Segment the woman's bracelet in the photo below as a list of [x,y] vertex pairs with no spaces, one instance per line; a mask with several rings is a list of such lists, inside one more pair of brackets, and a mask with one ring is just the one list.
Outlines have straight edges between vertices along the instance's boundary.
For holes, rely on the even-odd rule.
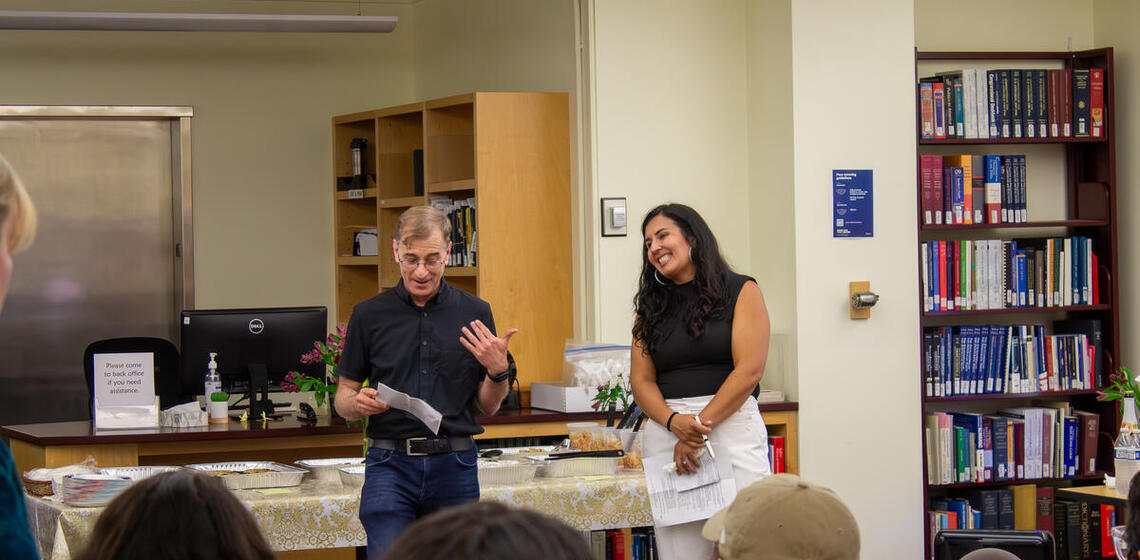
[[669,432],[670,430],[671,432],[671,423],[676,415],[679,413],[675,411],[669,416],[665,426]]

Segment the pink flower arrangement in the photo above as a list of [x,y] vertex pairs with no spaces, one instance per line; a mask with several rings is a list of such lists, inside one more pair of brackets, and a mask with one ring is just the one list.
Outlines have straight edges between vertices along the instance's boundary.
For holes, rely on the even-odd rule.
[[340,360],[344,345],[345,324],[338,324],[334,333],[329,333],[325,340],[318,340],[314,342],[314,348],[299,357],[302,363],[308,365],[319,363],[325,364],[326,370],[323,378],[314,377],[295,371],[287,373],[282,384],[282,390],[290,392],[309,391],[314,391],[314,400],[318,406],[322,406],[327,395],[335,393],[339,380],[335,370]]

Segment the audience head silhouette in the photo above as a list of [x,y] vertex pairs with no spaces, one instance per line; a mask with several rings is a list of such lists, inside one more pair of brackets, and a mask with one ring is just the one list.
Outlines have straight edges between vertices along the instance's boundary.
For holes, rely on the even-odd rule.
[[168,560],[272,560],[274,555],[252,515],[219,478],[187,471],[176,471],[155,475],[134,484],[111,502],[100,516],[86,545],[75,560],[139,560],[161,558]]
[[543,560],[594,560],[585,542],[577,531],[558,520],[530,510],[514,508],[497,502],[474,502],[465,505],[448,508],[421,519],[411,526],[393,546],[386,558],[390,560],[433,560],[441,558],[471,560],[497,560],[519,558],[535,558]]

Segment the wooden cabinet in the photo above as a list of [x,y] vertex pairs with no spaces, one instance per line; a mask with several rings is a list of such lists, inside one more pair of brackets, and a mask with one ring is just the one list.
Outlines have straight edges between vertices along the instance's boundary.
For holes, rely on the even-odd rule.
[[[1105,470],[1112,470],[1112,435],[1119,424],[1118,406],[1096,401],[1096,394],[1115,367],[1120,348],[1117,237],[1113,50],[1109,48],[1078,52],[920,52],[916,53],[917,105],[919,263],[923,337],[922,392],[926,526],[928,542],[935,530],[929,514],[938,499],[978,497],[975,491],[1022,485],[1067,486],[1101,480]],[[1060,70],[1058,81],[1046,83],[1040,99],[1047,116],[1055,93],[1073,85],[1060,81],[1066,73],[1090,69],[1103,69],[1103,127],[1098,135],[1077,136],[1056,135],[1046,126],[1047,134],[991,137],[986,131],[956,138],[931,138],[931,127],[924,128],[925,99],[922,83],[925,77],[981,68],[975,79],[984,80],[998,69],[1030,69],[1051,81],[1049,70]],[[1043,474],[1015,474],[1012,480],[979,480],[975,472],[960,480],[962,454],[950,460],[958,471],[948,484],[931,460],[941,452],[930,418],[937,413],[976,414],[993,417],[1016,407],[1051,407],[1099,413],[1100,433],[1090,451],[1095,460],[1095,471],[1079,466],[1074,476],[1046,468]],[[1017,176],[1027,194],[1016,201],[1027,214],[1014,222],[984,216],[980,223],[930,223],[931,198],[922,199],[933,178],[922,174],[934,155],[955,163],[959,156],[1010,156],[1023,159],[1025,174]],[[1061,333],[1058,320],[1099,320],[1103,356],[1099,384],[1093,376],[1084,385],[1053,385],[1055,334]],[[1070,280],[1079,286],[1078,274],[1085,275],[1091,298],[1053,299],[1045,297],[1012,305],[1007,299],[1008,279],[1018,278],[1027,291],[1060,277],[1052,273],[1049,239],[1089,239],[1097,265],[1076,267]],[[960,260],[947,257],[954,273],[941,276],[943,285],[950,282],[950,307],[931,308],[932,287],[938,292],[932,249],[936,244],[959,245]],[[996,278],[1002,296],[974,305],[970,299],[954,304],[954,286],[970,291],[972,282],[991,283]],[[1020,339],[1000,338],[1009,325],[1040,325],[1039,337],[1019,351]],[[994,361],[969,361],[969,344],[981,345],[981,339],[1003,345]],[[998,461],[985,450],[993,441],[983,429],[971,447],[975,464],[989,462],[996,471]],[[1049,262],[1036,271],[1029,265],[1018,277],[1016,253],[1006,252],[1012,241],[1029,247],[1027,258]],[[930,391],[932,383],[966,381],[968,372],[982,374],[980,387]],[[973,259],[982,240],[996,241],[1000,257],[983,265]],[[1012,367],[1001,352],[1025,355],[1029,361]],[[984,384],[993,375],[1006,379],[999,392]],[[989,98],[973,98],[977,111],[988,111]],[[1046,420],[1042,422],[1045,443],[1053,436]],[[1065,460],[1045,449],[1042,460]],[[941,362],[953,371],[954,380],[945,380],[950,371],[932,366]],[[969,194],[972,180],[966,176],[963,187]],[[946,346],[935,346],[948,336],[953,338]],[[1018,375],[1030,383],[1016,385]],[[1010,390],[1010,368],[1016,384]]]
[[[397,284],[401,275],[390,248],[396,221],[409,206],[428,204],[434,198],[474,202],[474,265],[447,267],[445,281],[490,302],[499,331],[520,328],[511,345],[524,389],[532,381],[560,380],[563,342],[572,336],[572,294],[569,117],[567,93],[484,93],[480,92],[334,117],[332,123],[337,322],[346,322],[357,303]],[[338,190],[352,174],[351,142],[355,137],[366,140],[362,169],[365,179],[358,190]],[[378,256],[354,256],[353,249],[357,231],[376,228]]]

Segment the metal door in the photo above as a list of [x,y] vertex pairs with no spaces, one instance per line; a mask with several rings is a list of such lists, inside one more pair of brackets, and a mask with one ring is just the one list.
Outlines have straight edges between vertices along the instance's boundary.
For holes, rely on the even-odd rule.
[[177,342],[179,309],[192,307],[189,160],[189,108],[59,107],[0,107],[0,150],[19,174],[36,205],[40,220],[36,241],[29,250],[14,257],[13,275],[0,323],[0,425],[84,419],[90,417],[82,359],[86,344],[99,339],[130,336],[156,336]]

